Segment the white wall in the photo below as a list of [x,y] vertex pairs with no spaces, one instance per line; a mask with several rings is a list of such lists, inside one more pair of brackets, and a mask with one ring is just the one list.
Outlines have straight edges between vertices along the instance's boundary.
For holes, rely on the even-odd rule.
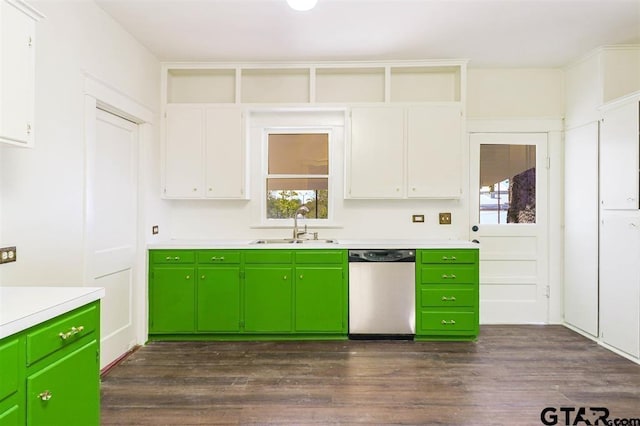
[[[0,275],[3,285],[82,285],[83,273],[84,145],[84,72],[89,74],[152,111],[157,111],[159,106],[159,61],[92,2],[53,2],[44,1],[31,3],[47,16],[37,25],[36,80],[36,140],[34,149],[2,148],[0,179],[2,183],[1,196],[0,234],[4,243],[17,246],[18,261],[0,268]],[[157,176],[149,177],[143,174],[143,182],[157,182]],[[157,159],[157,147],[145,147]],[[154,183],[146,186],[155,192]],[[158,163],[155,159],[146,165]],[[153,219],[147,217],[145,224]]]
[[486,118],[490,119],[503,118],[561,118],[564,114],[563,72],[559,69],[504,69],[488,68],[476,69],[470,68],[467,73],[467,117],[472,118]]

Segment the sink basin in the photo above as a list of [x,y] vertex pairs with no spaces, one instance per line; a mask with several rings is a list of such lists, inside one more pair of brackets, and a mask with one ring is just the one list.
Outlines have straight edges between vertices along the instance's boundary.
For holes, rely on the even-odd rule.
[[339,242],[334,239],[324,239],[312,240],[296,239],[287,238],[283,239],[260,239],[252,241],[250,244],[336,244]]

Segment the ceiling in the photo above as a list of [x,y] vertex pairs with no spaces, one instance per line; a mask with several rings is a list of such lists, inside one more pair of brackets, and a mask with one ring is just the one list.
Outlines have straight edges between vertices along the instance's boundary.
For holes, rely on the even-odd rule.
[[297,12],[289,9],[285,0],[95,0],[101,7],[162,61],[212,61],[235,62],[280,61],[307,62],[357,60],[374,60],[469,59],[472,67],[560,67],[582,56],[595,48],[606,45],[640,43],[640,0],[319,0],[315,9],[307,12]]

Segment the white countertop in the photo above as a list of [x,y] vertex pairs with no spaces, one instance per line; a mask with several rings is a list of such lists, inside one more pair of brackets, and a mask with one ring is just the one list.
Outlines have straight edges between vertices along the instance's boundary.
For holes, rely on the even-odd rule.
[[0,287],[0,339],[14,334],[62,314],[104,297],[106,291],[102,288],[92,287]]
[[318,241],[308,240],[302,243],[295,244],[287,243],[255,244],[253,240],[187,240],[177,239],[149,244],[148,249],[269,249],[316,249],[320,248],[327,249],[443,249],[478,249],[480,245],[469,241],[457,240],[397,239],[336,239],[337,243],[326,243]]

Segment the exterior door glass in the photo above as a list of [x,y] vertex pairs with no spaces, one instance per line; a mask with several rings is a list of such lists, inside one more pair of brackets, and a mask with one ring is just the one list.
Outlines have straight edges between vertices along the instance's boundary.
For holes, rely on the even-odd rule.
[[480,224],[499,224],[536,223],[536,145],[480,144],[480,165],[479,195]]

